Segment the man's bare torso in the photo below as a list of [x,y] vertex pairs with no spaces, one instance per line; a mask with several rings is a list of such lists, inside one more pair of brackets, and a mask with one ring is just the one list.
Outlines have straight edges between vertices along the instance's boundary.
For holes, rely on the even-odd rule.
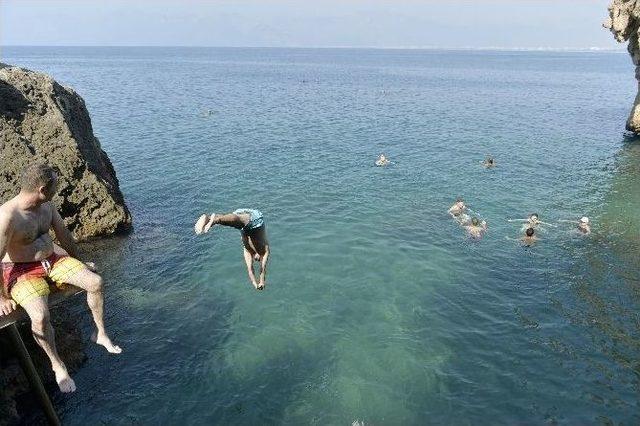
[[54,249],[53,241],[49,234],[51,228],[53,215],[53,206],[51,202],[46,202],[32,209],[26,210],[19,208],[15,197],[0,207],[0,215],[6,215],[10,217],[11,236],[6,247],[6,253],[1,262],[30,262],[43,260],[53,253]]

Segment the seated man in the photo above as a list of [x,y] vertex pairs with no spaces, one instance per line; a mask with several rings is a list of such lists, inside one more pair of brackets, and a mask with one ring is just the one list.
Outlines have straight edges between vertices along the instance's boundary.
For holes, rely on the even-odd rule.
[[[7,315],[16,308],[16,304],[21,305],[30,317],[34,339],[49,357],[59,387],[62,392],[74,392],[76,387],[56,349],[53,329],[49,319],[47,297],[50,292],[50,282],[59,287],[70,284],[86,290],[88,303],[97,329],[93,337],[94,341],[112,353],[121,353],[121,348],[113,344],[106,332],[103,320],[103,309],[102,278],[77,259],[78,253],[74,240],[51,201],[57,189],[57,175],[54,170],[44,164],[35,164],[26,168],[21,177],[21,189],[19,194],[0,206],[0,256],[2,263],[0,302],[0,315]],[[48,233],[52,228],[64,251],[57,249]]]
[[[205,214],[201,215],[194,227],[196,234],[207,233],[212,226],[217,225],[221,225],[235,228],[241,230],[244,257],[250,281],[257,290],[263,290],[265,287],[266,269],[270,253],[270,248],[267,239],[263,216],[260,211],[253,209],[239,209],[229,214],[211,214],[211,216]],[[253,262],[260,262],[260,270],[259,279],[256,279]]]

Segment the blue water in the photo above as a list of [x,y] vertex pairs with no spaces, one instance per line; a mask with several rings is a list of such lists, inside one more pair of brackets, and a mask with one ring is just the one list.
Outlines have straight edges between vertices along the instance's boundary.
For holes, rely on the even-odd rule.
[[[640,325],[640,144],[621,131],[637,87],[627,54],[595,52],[547,52],[255,49],[117,48],[7,48],[1,60],[48,73],[84,97],[101,144],[112,160],[136,225],[132,235],[86,246],[107,279],[107,325],[126,352],[117,358],[89,345],[87,362],[75,374],[79,392],[54,398],[64,424],[352,424],[541,424],[639,423]],[[255,292],[246,278],[238,231],[223,228],[198,239],[191,229],[200,212],[228,212],[243,206],[264,211],[273,254],[265,292]],[[536,211],[547,222],[589,215],[594,234],[580,239],[567,225],[548,229],[536,246],[526,249],[510,239],[519,237],[519,227],[505,220]],[[445,212],[458,195],[489,222],[489,233],[480,241],[470,241]],[[371,166],[381,151],[397,164],[386,169]],[[84,307],[76,311],[87,337],[92,325]],[[497,169],[485,170],[478,163],[489,153],[497,159]]]

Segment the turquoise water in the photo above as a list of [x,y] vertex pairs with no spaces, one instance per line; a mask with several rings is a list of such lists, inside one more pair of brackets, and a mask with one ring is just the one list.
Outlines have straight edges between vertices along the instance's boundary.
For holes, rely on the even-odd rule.
[[[134,234],[87,246],[107,280],[107,324],[126,353],[115,358],[90,345],[86,364],[75,375],[79,391],[71,396],[56,395],[55,404],[65,424],[352,424],[507,424],[639,422],[640,291],[640,143],[621,132],[636,89],[629,57],[622,53],[358,50],[78,48],[8,48],[2,60],[46,72],[83,95],[93,120],[94,130],[114,164],[135,222]],[[252,206],[264,211],[273,254],[265,292],[255,292],[246,278],[238,231],[225,228],[196,239],[191,225],[202,211],[226,211]],[[582,239],[563,226],[549,229],[537,246],[527,249],[508,239],[518,237],[518,227],[505,221],[536,211],[547,222],[588,215],[593,221],[593,235]],[[489,222],[489,233],[480,241],[469,241],[445,212],[458,195]],[[371,166],[381,151],[397,163],[385,169]],[[487,171],[478,164],[489,153],[496,158],[498,168]],[[76,308],[87,337],[92,325],[83,307]]]

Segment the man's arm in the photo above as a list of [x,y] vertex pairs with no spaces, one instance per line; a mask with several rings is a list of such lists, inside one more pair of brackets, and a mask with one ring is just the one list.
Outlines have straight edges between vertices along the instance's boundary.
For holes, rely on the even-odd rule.
[[253,267],[253,257],[251,253],[245,248],[243,248],[244,259],[246,264],[247,269],[250,280],[253,286],[257,288],[258,286],[254,272]]
[[259,286],[260,288],[264,288],[266,276],[266,272],[268,260],[269,260],[270,252],[269,246],[268,245],[265,249],[265,253],[262,258],[261,261],[261,266],[260,277]]
[[79,254],[77,246],[75,241],[72,235],[65,225],[62,218],[55,208],[53,208],[53,212],[52,225],[55,235],[59,242],[61,247],[71,256],[78,259]]
[[[0,260],[5,256],[8,243],[10,240],[12,229],[10,225],[10,218],[4,213],[0,213]],[[11,299],[9,294],[5,294],[3,275],[0,270],[0,315],[7,315],[16,309],[16,303]]]

